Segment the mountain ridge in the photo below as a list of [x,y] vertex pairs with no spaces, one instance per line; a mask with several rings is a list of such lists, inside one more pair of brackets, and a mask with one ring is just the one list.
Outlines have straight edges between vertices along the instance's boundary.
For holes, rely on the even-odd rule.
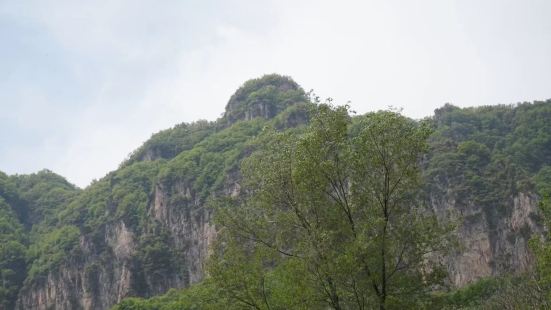
[[[207,202],[213,196],[234,195],[240,191],[239,162],[255,148],[255,139],[266,126],[299,134],[308,120],[312,104],[301,87],[289,78],[272,74],[245,83],[229,100],[223,117],[214,122],[202,121],[181,124],[155,134],[124,161],[119,168],[82,190],[76,188],[61,177],[47,171],[28,176],[8,176],[0,173],[0,201],[5,219],[21,226],[9,226],[2,238],[19,243],[1,253],[18,253],[14,263],[0,257],[0,270],[15,270],[26,277],[14,278],[2,299],[6,308],[35,309],[106,309],[130,296],[153,297],[171,289],[187,287],[202,280],[204,276],[202,263],[207,256],[209,246],[217,234]],[[436,132],[431,139],[432,148],[425,171],[429,201],[436,213],[443,217],[459,211],[465,219],[461,233],[469,250],[448,259],[451,281],[460,286],[482,277],[502,274],[511,270],[527,268],[532,262],[527,248],[527,235],[540,230],[537,218],[537,196],[533,179],[551,163],[551,134],[551,100],[529,104],[460,109],[449,104],[439,109],[431,120]],[[496,171],[506,172],[499,179],[491,178]],[[465,194],[465,187],[482,189]],[[22,236],[24,230],[31,232],[29,240]],[[30,212],[28,218],[14,211]],[[506,204],[502,213],[498,207]]]

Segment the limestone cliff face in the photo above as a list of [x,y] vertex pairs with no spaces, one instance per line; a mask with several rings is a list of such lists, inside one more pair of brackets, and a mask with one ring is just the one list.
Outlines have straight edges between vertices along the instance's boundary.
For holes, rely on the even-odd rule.
[[81,236],[79,247],[80,253],[72,253],[74,258],[65,263],[55,270],[25,286],[21,292],[16,308],[21,309],[105,309],[132,293],[132,281],[134,280],[132,256],[135,252],[135,235],[127,229],[124,223],[120,222],[106,227],[102,236],[109,251],[100,256],[96,254],[101,252],[89,236]]
[[172,188],[179,196],[183,197],[191,204],[185,207],[171,203],[172,198],[163,187],[162,185],[158,185],[155,191],[153,208],[151,210],[151,216],[169,230],[173,246],[176,251],[176,258],[182,262],[185,267],[182,273],[185,277],[174,287],[185,287],[202,279],[204,275],[203,268],[203,264],[208,254],[208,249],[216,234],[215,228],[212,222],[212,211],[206,208],[196,196],[188,185],[179,183]]
[[456,251],[446,258],[450,281],[457,286],[461,286],[481,278],[509,273],[519,273],[527,270],[533,261],[528,246],[528,241],[532,233],[542,232],[542,227],[535,221],[538,213],[537,197],[529,193],[519,193],[509,198],[505,205],[492,207],[497,208],[504,208],[497,218],[489,218],[489,214],[483,210],[483,207],[471,202],[463,203],[456,200],[453,192],[448,192],[445,196],[435,196],[430,197],[430,203],[440,218],[456,218],[458,223],[457,235],[458,247]]
[[[150,205],[149,212],[152,221],[168,232],[172,254],[171,260],[176,264],[169,270],[147,274],[137,258],[139,249],[139,239],[145,237],[133,231],[122,221],[111,223],[104,228],[103,236],[81,236],[78,253],[72,253],[74,258],[42,277],[26,285],[20,293],[16,309],[107,309],[129,296],[152,296],[164,293],[171,288],[183,288],[204,278],[203,264],[207,255],[209,246],[215,236],[215,229],[211,220],[212,212],[205,208],[201,201],[194,199],[195,195],[188,184],[176,183],[170,190],[172,194],[168,194],[167,189],[160,184],[156,186]],[[187,204],[173,197],[182,197],[189,198]]]

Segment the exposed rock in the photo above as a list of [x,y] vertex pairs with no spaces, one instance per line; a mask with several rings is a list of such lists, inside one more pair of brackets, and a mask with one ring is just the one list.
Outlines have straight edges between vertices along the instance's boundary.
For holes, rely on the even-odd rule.
[[189,185],[179,183],[174,186],[175,193],[185,198],[189,201],[189,205],[175,205],[170,202],[171,198],[164,189],[162,185],[158,185],[155,192],[154,206],[152,210],[152,216],[169,230],[177,258],[185,262],[186,269],[184,273],[186,277],[182,283],[177,283],[177,287],[184,287],[201,280],[204,276],[203,269],[203,263],[206,258],[209,246],[213,240],[216,234],[215,228],[211,221],[212,211],[207,209],[195,196],[190,189]]
[[98,256],[99,251],[96,245],[87,237],[80,237],[80,249],[82,253],[53,271],[25,286],[21,292],[16,309],[106,309],[118,302],[132,293],[132,256],[135,250],[135,242],[133,234],[126,228],[124,223],[120,222],[106,227],[104,237],[106,244],[111,250],[109,257]]
[[500,275],[507,273],[519,273],[527,270],[533,261],[528,246],[528,241],[532,232],[541,233],[542,229],[535,221],[533,215],[538,212],[536,196],[526,193],[519,193],[510,200],[511,213],[502,215],[497,221],[497,229],[490,229],[486,212],[482,212],[482,207],[473,203],[463,204],[458,204],[451,193],[445,197],[431,197],[431,205],[440,218],[459,218],[460,222],[457,232],[459,247],[455,253],[446,258],[450,281],[457,286],[462,286],[484,277]]
[[[16,307],[18,309],[107,309],[129,296],[151,296],[164,293],[169,289],[186,287],[201,280],[204,276],[203,265],[210,245],[216,234],[212,219],[212,212],[206,209],[187,184],[177,183],[171,188],[172,196],[168,194],[166,189],[159,183],[156,187],[150,210],[151,218],[161,225],[163,229],[169,232],[174,257],[183,267],[161,275],[160,281],[151,275],[144,274],[135,260],[138,243],[137,237],[122,221],[106,226],[102,244],[107,249],[101,249],[97,242],[93,242],[89,236],[81,237],[80,242],[81,259],[74,259],[23,288]],[[175,196],[185,197],[189,203],[183,205],[180,200],[170,200]],[[226,191],[236,191],[235,186]],[[146,282],[146,287],[140,282]]]

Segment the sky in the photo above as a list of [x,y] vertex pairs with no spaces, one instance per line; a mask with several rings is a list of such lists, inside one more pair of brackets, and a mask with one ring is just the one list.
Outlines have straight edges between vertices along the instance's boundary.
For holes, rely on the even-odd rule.
[[429,116],[437,108],[448,102],[461,107],[551,99],[551,0],[407,0],[365,1],[281,0],[192,0],[170,1],[109,0],[67,1],[0,0],[0,171],[10,174],[26,174],[49,168],[82,188],[112,170],[155,132],[179,123],[220,117],[231,94],[248,79],[272,72],[290,76],[306,90],[312,89],[321,97],[332,97],[337,104],[350,102],[353,109],[360,113],[393,107],[402,108],[405,115],[415,118]]

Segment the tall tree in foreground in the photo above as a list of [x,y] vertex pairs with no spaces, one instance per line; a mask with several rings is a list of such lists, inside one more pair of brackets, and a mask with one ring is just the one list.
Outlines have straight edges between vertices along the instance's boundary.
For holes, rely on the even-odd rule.
[[353,120],[349,115],[348,107],[335,107],[324,104],[317,106],[309,127],[300,135],[270,131],[265,134],[261,148],[250,156],[243,164],[244,183],[241,198],[219,202],[217,225],[221,227],[217,245],[209,263],[210,274],[224,296],[235,302],[237,307],[246,306],[258,309],[305,309],[330,307],[334,309],[386,309],[423,304],[431,288],[442,280],[444,274],[431,258],[446,247],[447,235],[430,212],[420,204],[418,195],[420,186],[420,161],[427,148],[428,128],[393,112],[387,111],[368,114]]

